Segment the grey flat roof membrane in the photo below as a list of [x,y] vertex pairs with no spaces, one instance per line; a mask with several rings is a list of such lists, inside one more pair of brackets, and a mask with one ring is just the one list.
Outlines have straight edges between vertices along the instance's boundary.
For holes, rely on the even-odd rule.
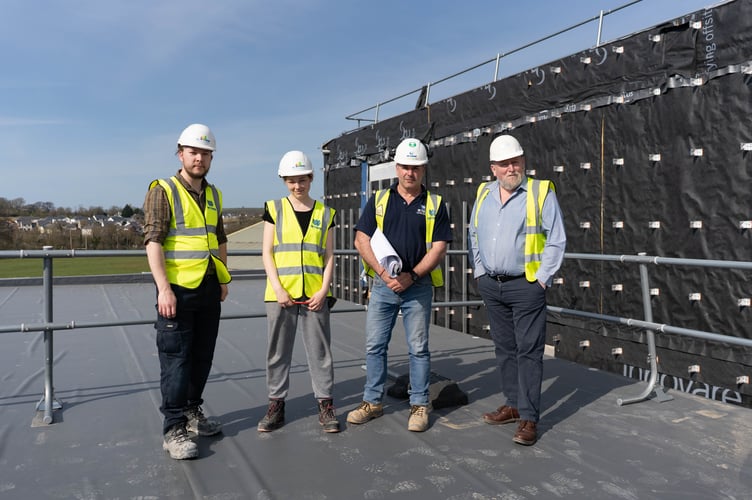
[[[527,448],[511,442],[516,425],[490,426],[483,423],[480,415],[500,405],[492,342],[437,327],[431,330],[433,372],[458,382],[469,397],[469,405],[433,411],[427,433],[407,431],[408,403],[386,397],[385,416],[362,426],[347,425],[344,415],[361,401],[364,378],[364,312],[332,314],[332,331],[335,366],[335,401],[344,432],[327,435],[320,430],[302,345],[296,345],[284,428],[260,435],[255,426],[266,410],[265,363],[266,319],[226,319],[221,325],[214,366],[205,393],[205,412],[224,422],[224,433],[216,438],[199,438],[200,458],[189,461],[173,461],[162,449],[158,360],[153,327],[139,326],[80,329],[54,333],[54,382],[56,398],[63,404],[51,425],[38,425],[35,408],[44,392],[44,346],[42,333],[0,333],[0,499],[50,498],[365,499],[433,498],[437,499],[609,498],[630,499],[748,498],[752,489],[752,418],[749,410],[672,390],[673,400],[662,403],[651,401],[620,407],[615,400],[640,394],[645,384],[555,358],[545,358],[543,404],[539,443]],[[154,317],[154,290],[152,284],[60,285],[54,288],[54,322],[129,321]],[[42,287],[0,287],[0,324],[42,323]],[[263,313],[263,280],[235,280],[224,306],[225,315]],[[408,371],[403,329],[397,324],[390,349],[390,370],[397,375]],[[340,300],[335,310],[353,305]]]

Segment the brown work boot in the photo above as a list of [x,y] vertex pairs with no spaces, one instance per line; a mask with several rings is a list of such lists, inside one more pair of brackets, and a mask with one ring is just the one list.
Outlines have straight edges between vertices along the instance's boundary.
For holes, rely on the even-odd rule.
[[521,419],[518,410],[510,406],[503,405],[493,412],[483,414],[483,419],[487,424],[496,425],[517,422]]
[[265,416],[258,422],[257,429],[260,432],[270,432],[283,426],[285,418],[285,401],[281,399],[270,399],[269,405]]
[[325,432],[330,433],[336,433],[340,431],[339,421],[336,416],[332,399],[323,399],[319,401],[319,422]]
[[516,443],[527,446],[533,445],[537,440],[537,434],[536,423],[528,420],[521,420],[512,440]]

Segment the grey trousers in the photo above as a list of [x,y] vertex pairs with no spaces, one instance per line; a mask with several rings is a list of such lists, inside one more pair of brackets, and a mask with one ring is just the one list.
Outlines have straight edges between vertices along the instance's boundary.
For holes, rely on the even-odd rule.
[[322,310],[315,312],[310,311],[303,305],[283,308],[276,302],[265,302],[268,322],[267,375],[267,386],[270,399],[286,399],[289,388],[289,377],[296,334],[300,332],[306,354],[313,392],[316,399],[332,399],[334,373],[331,349],[331,339],[329,309],[326,304]]

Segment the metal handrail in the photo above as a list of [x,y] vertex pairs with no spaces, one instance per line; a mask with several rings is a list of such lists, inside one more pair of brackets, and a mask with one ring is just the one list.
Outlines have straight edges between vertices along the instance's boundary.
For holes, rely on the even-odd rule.
[[[649,329],[663,333],[671,333],[752,348],[752,340],[700,330],[683,328],[661,323],[652,323],[652,317],[641,320],[600,314],[548,305],[548,311],[575,316]],[[641,255],[613,254],[564,253],[566,259],[627,263],[719,268],[742,270],[752,270],[752,262],[702,259],[688,259]],[[120,256],[146,256],[144,250],[22,250],[20,251],[0,251],[0,258],[60,258]],[[73,321],[68,323],[44,323],[9,325],[0,325],[0,333],[43,331],[47,329],[58,330],[151,324],[152,320],[143,321],[78,323]],[[481,300],[457,301],[433,302],[432,307],[472,307],[484,305]],[[261,256],[261,250],[228,250],[228,256]],[[358,251],[353,249],[337,249],[335,255],[359,255]],[[447,250],[448,255],[467,255],[465,250]],[[245,315],[237,317],[223,316],[223,319],[233,319],[257,317],[252,315]]]
[[[146,256],[146,250],[55,250],[46,247],[40,250],[0,251],[0,258],[43,258],[43,281],[42,285],[44,293],[43,307],[44,311],[44,323],[0,326],[0,333],[44,331],[45,367],[45,384],[43,397],[36,405],[37,411],[43,411],[42,421],[46,424],[51,424],[53,420],[53,411],[62,407],[61,403],[55,398],[53,378],[54,342],[54,331],[58,330],[120,326],[145,325],[154,323],[154,319],[145,320],[106,322],[78,323],[74,322],[53,324],[53,276],[52,271],[54,258],[59,258],[121,256]],[[228,252],[228,256],[262,255],[260,250],[233,250]],[[266,314],[242,314],[240,315],[221,315],[221,320],[264,317]],[[362,306],[355,308],[338,308],[332,313],[361,312],[366,309]]]
[[[643,255],[614,255],[575,253],[565,253],[565,259],[604,261],[639,264],[640,270],[641,286],[645,320],[619,317],[563,308],[549,305],[546,310],[554,312],[632,326],[646,329],[650,367],[650,376],[646,390],[636,398],[616,400],[621,405],[642,401],[653,395],[659,402],[672,399],[656,389],[657,377],[657,355],[654,337],[655,332],[673,333],[752,348],[752,340],[708,332],[677,327],[653,322],[649,291],[647,265],[678,265],[747,270],[752,270],[752,262],[672,258]],[[146,255],[145,250],[44,250],[0,251],[0,258],[43,258],[44,323],[0,326],[0,333],[44,331],[45,361],[45,389],[43,398],[37,405],[37,409],[44,409],[43,421],[48,424],[53,422],[53,410],[62,407],[55,399],[53,384],[53,334],[54,330],[152,324],[154,320],[80,323],[53,323],[52,312],[52,290],[53,286],[52,265],[53,258]],[[431,307],[470,307],[483,305],[482,301],[463,301],[434,302]],[[229,250],[227,256],[261,256],[261,250]],[[263,314],[222,315],[221,320],[263,317]],[[363,312],[365,307],[339,308],[335,312]],[[447,250],[448,255],[467,256],[467,250]],[[358,251],[343,249],[334,252],[340,255],[355,255]]]
[[[615,13],[642,1],[643,0],[634,0],[615,8],[607,10],[600,10],[598,15],[586,19],[575,24],[506,52],[497,53],[495,57],[488,59],[450,75],[428,83],[424,86],[407,92],[346,116],[346,120],[357,121],[360,128],[360,122],[379,123],[379,111],[382,106],[399,100],[414,94],[425,91],[424,104],[428,105],[431,89],[438,84],[445,82],[491,63],[495,62],[493,82],[498,81],[500,63],[503,58],[514,54],[583,26],[594,21],[598,21],[597,35],[595,48],[600,46],[604,17]],[[375,119],[364,118],[358,116],[375,109]]]

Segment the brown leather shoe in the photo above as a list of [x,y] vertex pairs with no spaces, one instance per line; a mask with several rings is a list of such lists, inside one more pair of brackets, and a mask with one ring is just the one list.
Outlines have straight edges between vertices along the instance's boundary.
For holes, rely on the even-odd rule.
[[521,420],[512,440],[516,443],[527,446],[533,445],[537,440],[537,431],[535,422],[525,420]]
[[487,413],[483,414],[483,419],[487,424],[495,425],[511,423],[519,421],[520,417],[518,409],[505,405],[500,407],[495,411],[491,413]]

